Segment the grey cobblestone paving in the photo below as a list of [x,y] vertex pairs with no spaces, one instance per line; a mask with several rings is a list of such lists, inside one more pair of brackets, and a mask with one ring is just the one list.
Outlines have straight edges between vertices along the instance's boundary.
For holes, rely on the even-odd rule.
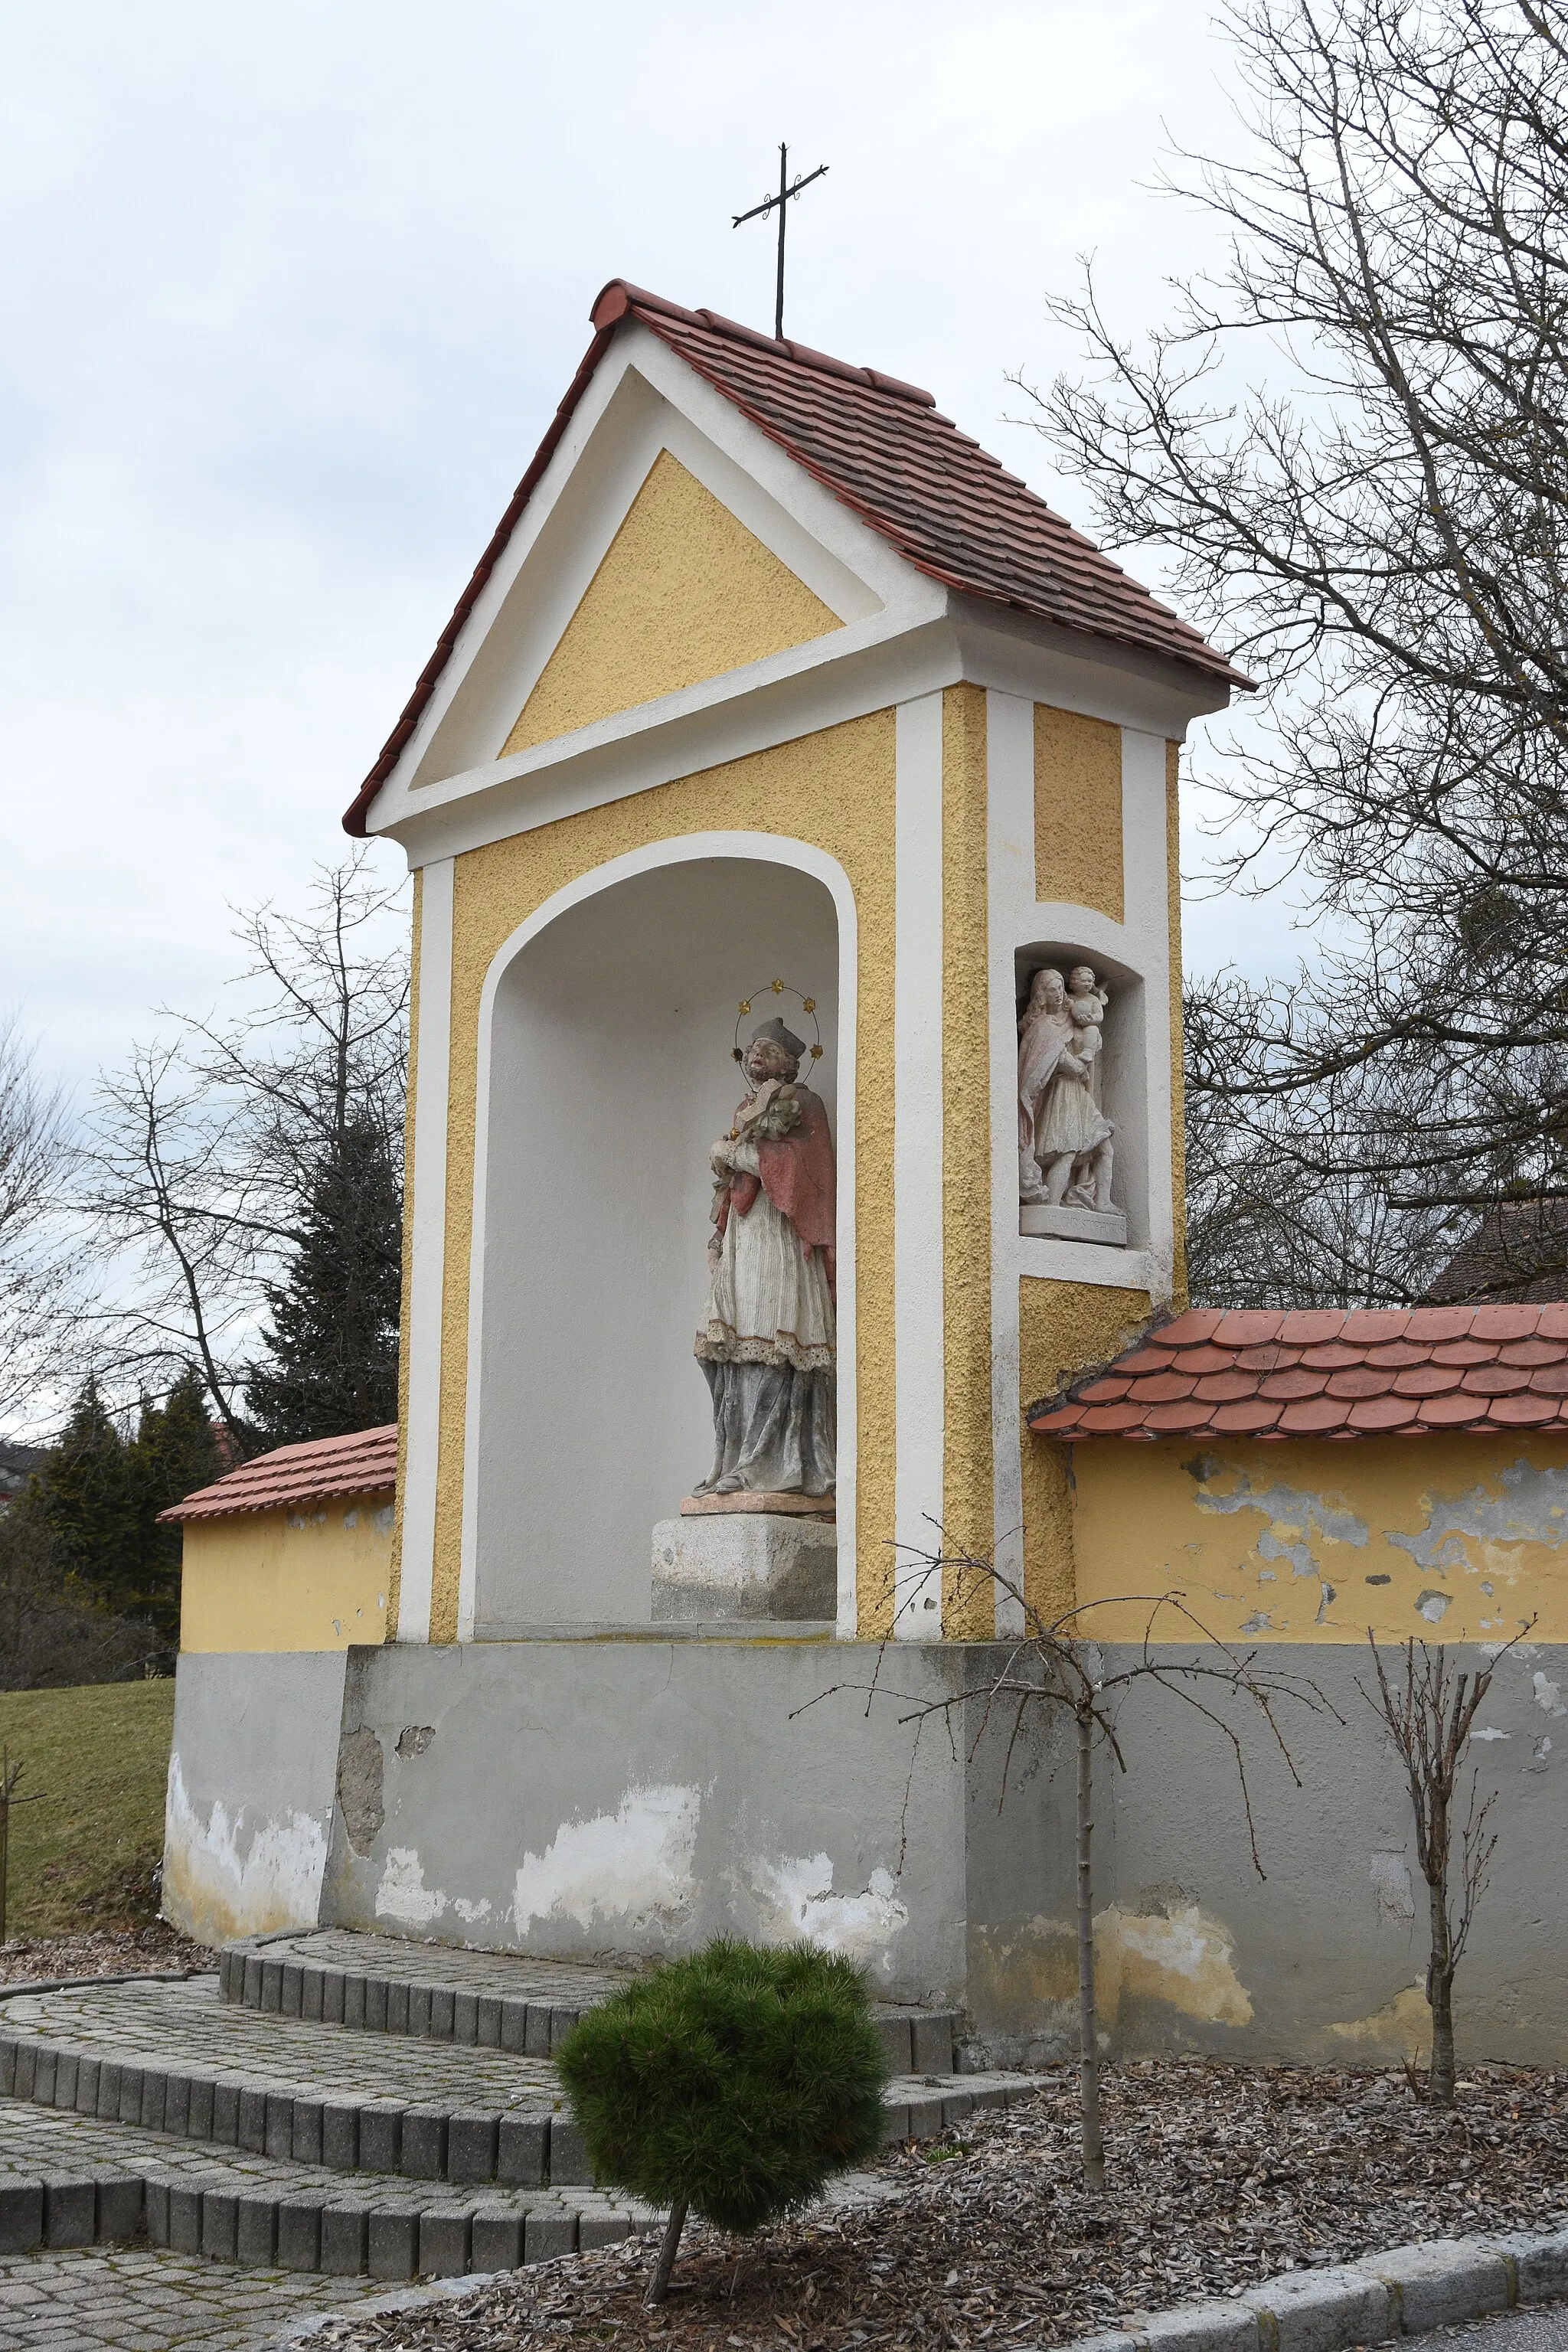
[[238,2267],[126,2244],[0,2258],[0,2352],[174,2352],[174,2347],[203,2347],[205,2352],[260,2352],[289,2321],[386,2294],[385,2284],[364,2278],[334,2278]]
[[203,1977],[174,1984],[142,1983],[21,1996],[0,2005],[0,2034],[58,2049],[223,2077],[290,2095],[428,2104],[447,2100],[465,2108],[549,2110],[558,2098],[556,2078],[550,2062],[483,2048],[357,2032],[347,2027],[256,2012],[219,2001],[216,1978]]

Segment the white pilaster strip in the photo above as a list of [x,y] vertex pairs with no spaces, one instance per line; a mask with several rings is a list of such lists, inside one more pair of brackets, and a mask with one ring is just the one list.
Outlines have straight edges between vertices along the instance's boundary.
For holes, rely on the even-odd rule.
[[430,1635],[440,1403],[452,954],[454,862],[447,858],[423,868],[412,1203],[410,1208],[411,1266],[408,1348],[408,1406],[397,1636],[399,1642],[427,1643]]
[[1171,978],[1166,809],[1166,745],[1163,738],[1125,728],[1121,730],[1125,919],[1128,934],[1140,943],[1144,1001],[1149,1286],[1157,1305],[1169,1302],[1173,1285],[1174,1244],[1173,1187],[1170,992]]
[[944,1447],[942,984],[942,695],[939,692],[898,707],[896,719],[894,1095],[896,1458],[895,1462],[896,1637],[938,1639],[942,1631],[940,1580],[914,1559],[911,1549],[933,1553],[941,1547]]
[[[1016,1018],[1016,947],[1030,934],[1035,904],[1034,706],[1030,700],[992,690],[987,695],[988,975],[990,1005],[990,1097],[992,1108],[992,1344],[994,1557],[996,1568],[1021,1591],[1024,1567],[1018,1257],[1017,1038]],[[1024,1631],[1023,1603],[997,1592],[995,1631],[1005,1637]]]

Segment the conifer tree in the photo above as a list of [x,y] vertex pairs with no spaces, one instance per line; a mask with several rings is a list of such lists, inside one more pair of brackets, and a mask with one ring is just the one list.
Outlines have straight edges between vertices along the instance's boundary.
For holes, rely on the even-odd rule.
[[37,1482],[37,1507],[57,1540],[63,1570],[105,1606],[117,1609],[141,1546],[138,1501],[127,1440],[102,1397],[96,1377],[90,1374],[79,1391],[60,1438]]
[[252,1367],[246,1392],[250,1413],[264,1439],[274,1445],[349,1433],[395,1420],[401,1236],[400,1187],[386,1137],[374,1118],[362,1115],[348,1118],[339,1139],[324,1149],[309,1182],[299,1237],[285,1282],[267,1290],[273,1328],[262,1336],[268,1359]]
[[178,1642],[182,1531],[178,1526],[159,1526],[159,1513],[219,1476],[225,1465],[217,1435],[209,1419],[205,1387],[195,1368],[186,1363],[162,1406],[143,1399],[137,1433],[128,1451],[128,1467],[135,1507],[133,1549],[127,1555],[121,1584],[112,1598],[118,1611],[149,1620],[172,1646]]

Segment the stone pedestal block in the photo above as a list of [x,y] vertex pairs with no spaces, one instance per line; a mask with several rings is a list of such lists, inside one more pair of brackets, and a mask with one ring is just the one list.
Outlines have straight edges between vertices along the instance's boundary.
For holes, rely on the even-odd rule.
[[653,1530],[652,1617],[656,1622],[728,1619],[832,1621],[837,1615],[837,1528],[830,1519],[752,1510],[684,1516],[661,1522]]
[[1020,1207],[1020,1233],[1025,1235],[1051,1237],[1125,1247],[1128,1240],[1127,1216],[1120,1208],[1102,1211],[1073,1206],[1025,1202]]

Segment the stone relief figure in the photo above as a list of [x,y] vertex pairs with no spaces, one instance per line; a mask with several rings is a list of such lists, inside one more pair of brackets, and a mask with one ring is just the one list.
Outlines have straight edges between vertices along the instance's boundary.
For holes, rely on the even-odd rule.
[[1020,1197],[1025,1202],[1110,1212],[1114,1128],[1105,1116],[1099,1098],[1100,1062],[1109,993],[1088,965],[1078,965],[1065,980],[1060,971],[1047,966],[1035,974],[1019,1027],[1019,1146]]
[[805,1044],[775,1017],[755,1029],[742,1063],[750,1089],[729,1130],[710,1150],[714,1183],[707,1316],[694,1345],[713,1398],[714,1465],[697,1496],[748,1492],[831,1496],[836,1481],[836,1169],[826,1107],[816,1092],[797,1080]]

